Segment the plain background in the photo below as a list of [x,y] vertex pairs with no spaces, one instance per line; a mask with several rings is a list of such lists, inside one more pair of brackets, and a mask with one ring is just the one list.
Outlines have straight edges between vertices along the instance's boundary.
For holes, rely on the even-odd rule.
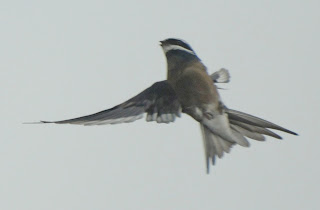
[[[320,24],[319,1],[248,1],[174,1],[170,0],[154,1],[119,1],[95,0],[19,1],[13,0],[0,3],[1,30],[0,67],[1,101],[0,164],[0,210],[42,210],[159,209],[261,209],[319,209],[320,170],[319,163],[319,108]],[[264,143],[251,141],[251,148],[236,147],[213,167],[209,176],[205,172],[205,164],[200,130],[198,124],[188,116],[184,116],[173,124],[166,125],[146,122],[142,120],[129,124],[88,127],[72,125],[26,125],[21,122],[44,120],[60,120],[90,114],[116,105],[133,96],[166,76],[166,61],[158,42],[169,37],[183,38],[192,46],[211,73],[222,67],[229,69],[232,77],[230,83],[222,86],[228,90],[220,90],[224,102],[228,107],[249,113],[269,120],[299,133],[298,137],[281,133],[285,140],[269,138]]]

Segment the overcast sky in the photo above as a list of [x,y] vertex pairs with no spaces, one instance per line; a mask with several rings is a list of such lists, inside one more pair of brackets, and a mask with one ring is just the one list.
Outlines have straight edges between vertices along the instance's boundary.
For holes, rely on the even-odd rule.
[[[144,210],[181,209],[185,210],[214,209],[244,209],[248,210],[291,209],[319,209],[320,168],[319,164],[320,94],[319,76],[320,58],[320,1],[283,1],[221,1],[214,0],[200,1],[134,1],[127,2],[102,0],[80,1],[74,0],[39,1],[35,0],[21,1],[12,0],[0,3],[0,44],[1,123],[0,142],[0,210],[70,210],[135,209]],[[278,132],[285,140],[279,140],[268,137],[266,142],[251,141],[251,148],[236,147],[213,167],[210,176],[206,174],[202,140],[198,123],[185,115],[174,123],[166,125],[146,122],[142,120],[129,124],[88,127],[72,125],[26,125],[21,122],[44,120],[61,120],[93,113],[114,106],[135,95],[155,82],[166,78],[166,61],[158,42],[169,37],[183,38],[191,45],[211,73],[222,67],[229,69],[231,74],[231,83],[222,86],[228,90],[220,90],[222,99],[229,108],[240,110],[266,119],[299,133],[299,137]]]

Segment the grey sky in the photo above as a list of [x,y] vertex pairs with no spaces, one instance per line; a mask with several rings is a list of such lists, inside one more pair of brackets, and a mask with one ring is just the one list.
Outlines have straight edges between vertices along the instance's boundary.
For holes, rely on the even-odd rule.
[[[261,209],[319,209],[320,168],[318,162],[320,156],[318,135],[320,114],[319,77],[320,22],[319,1],[191,1],[137,1],[123,2],[93,0],[89,1],[13,1],[1,2],[0,10],[1,28],[0,69],[1,99],[0,169],[0,209],[15,210],[27,209],[38,210],[144,209]],[[269,138],[263,143],[251,140],[251,148],[236,147],[213,167],[210,176],[206,174],[201,135],[198,123],[185,115],[173,124],[161,125],[141,120],[131,124],[89,127],[66,125],[23,125],[24,121],[59,120],[90,114],[114,106],[133,96],[166,76],[166,61],[158,42],[169,37],[183,38],[191,45],[211,73],[222,67],[229,69],[231,74],[231,83],[222,86],[229,90],[221,90],[222,99],[228,107],[249,113],[271,121],[299,133],[298,137],[280,133],[284,140]]]

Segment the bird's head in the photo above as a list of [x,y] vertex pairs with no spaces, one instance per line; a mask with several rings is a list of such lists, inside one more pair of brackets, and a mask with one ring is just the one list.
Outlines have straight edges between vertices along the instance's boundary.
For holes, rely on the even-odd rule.
[[195,55],[195,53],[192,48],[191,48],[189,44],[188,44],[184,41],[180,39],[173,38],[169,38],[159,42],[165,54],[172,53],[185,53],[193,55]]

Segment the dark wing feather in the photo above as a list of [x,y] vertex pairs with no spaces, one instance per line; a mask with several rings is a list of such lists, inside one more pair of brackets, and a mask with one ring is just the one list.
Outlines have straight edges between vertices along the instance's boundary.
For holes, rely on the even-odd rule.
[[259,129],[261,134],[269,135],[275,137],[275,138],[279,138],[279,136],[277,137],[270,132],[270,131],[265,128],[268,128],[273,129],[285,132],[291,134],[296,135],[298,134],[294,132],[275,124],[257,117],[238,111],[230,109],[226,109],[226,114],[227,112],[229,120],[232,124],[232,122],[240,122],[240,124],[236,124],[239,126],[243,128],[245,127],[240,125],[245,124],[253,129],[255,128]]
[[173,122],[176,116],[180,117],[181,108],[180,104],[177,99],[176,95],[174,91],[167,81],[161,81],[155,83],[150,87],[145,90],[127,101],[112,108],[93,114],[77,118],[59,121],[40,121],[43,123],[71,124],[90,125],[95,125],[112,124],[133,122],[134,121],[142,118],[145,112],[147,115],[147,121],[156,121],[159,123],[166,123]]

